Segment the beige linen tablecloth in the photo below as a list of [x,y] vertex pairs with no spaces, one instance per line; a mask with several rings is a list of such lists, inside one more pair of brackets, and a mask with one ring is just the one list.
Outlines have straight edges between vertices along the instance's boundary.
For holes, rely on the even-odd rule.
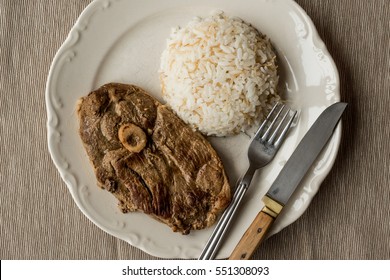
[[[342,100],[351,104],[343,118],[343,136],[338,156],[334,166],[308,209],[299,220],[265,242],[255,255],[254,259],[390,259],[390,95],[389,91],[390,39],[390,0],[297,0],[312,19],[335,61],[340,74]],[[105,233],[88,220],[77,207],[54,165],[48,152],[46,134],[45,84],[52,59],[81,12],[92,1],[88,0],[0,0],[0,237],[0,259],[157,259]]]

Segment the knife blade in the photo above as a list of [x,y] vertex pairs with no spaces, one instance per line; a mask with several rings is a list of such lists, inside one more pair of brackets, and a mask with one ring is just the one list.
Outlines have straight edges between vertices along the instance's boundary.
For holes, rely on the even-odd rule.
[[254,252],[264,239],[268,231],[272,225],[307,172],[331,137],[348,103],[338,102],[326,108],[317,119],[302,139],[288,160],[266,194],[262,199],[265,205],[258,214],[242,237],[230,256],[229,259],[250,259]]

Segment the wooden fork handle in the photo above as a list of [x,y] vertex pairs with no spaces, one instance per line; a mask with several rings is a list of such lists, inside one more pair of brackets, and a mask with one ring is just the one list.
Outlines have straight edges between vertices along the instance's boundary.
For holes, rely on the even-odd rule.
[[258,247],[265,238],[268,231],[273,223],[275,218],[264,212],[260,211],[247,230],[244,234],[239,242],[233,251],[228,260],[246,260],[250,259],[253,254]]

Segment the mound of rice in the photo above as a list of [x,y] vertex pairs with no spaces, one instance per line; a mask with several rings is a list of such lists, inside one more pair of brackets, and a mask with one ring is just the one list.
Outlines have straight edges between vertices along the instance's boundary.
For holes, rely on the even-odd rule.
[[278,79],[276,57],[269,39],[260,33],[253,27],[238,18],[230,18],[221,11],[204,18],[196,18],[189,22],[187,26],[173,29],[166,47],[161,56],[160,77],[163,97],[169,106],[186,122],[206,135],[225,136],[247,131],[254,125],[258,125],[265,116],[272,104],[279,98],[276,91]]

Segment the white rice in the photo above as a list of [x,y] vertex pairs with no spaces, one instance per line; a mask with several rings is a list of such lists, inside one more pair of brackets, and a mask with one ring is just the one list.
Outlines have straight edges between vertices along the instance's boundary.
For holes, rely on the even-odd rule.
[[187,26],[173,29],[166,47],[161,56],[160,77],[163,97],[169,106],[186,122],[206,135],[225,136],[247,131],[254,125],[258,125],[274,102],[279,98],[276,91],[278,81],[276,57],[268,38],[240,19],[227,17],[222,11],[205,18],[196,18],[189,22]]

